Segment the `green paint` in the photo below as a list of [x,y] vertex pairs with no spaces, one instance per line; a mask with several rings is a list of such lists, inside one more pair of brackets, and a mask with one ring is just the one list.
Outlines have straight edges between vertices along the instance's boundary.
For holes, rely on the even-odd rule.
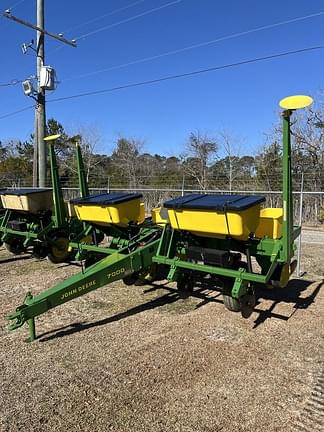
[[[116,252],[81,272],[69,278],[46,291],[33,297],[29,295],[25,299],[24,304],[18,307],[15,312],[6,318],[15,322],[9,325],[9,330],[14,330],[20,327],[27,321],[31,330],[30,320],[68,301],[83,295],[98,288],[120,279],[134,272],[140,271],[150,267],[152,263],[152,258],[156,253],[159,241],[152,236],[156,230],[145,230],[138,237],[129,243],[128,247]],[[30,331],[30,338],[34,337],[36,331]],[[148,244],[142,246],[146,240]],[[134,248],[133,252],[129,251]]]
[[89,191],[88,187],[87,178],[84,166],[81,150],[79,143],[77,143],[76,146],[76,156],[78,172],[79,183],[80,195],[83,198],[89,196]]
[[[8,319],[14,322],[8,328],[13,330],[28,322],[31,341],[36,338],[35,318],[53,308],[103,286],[132,274],[149,270],[153,264],[166,266],[168,270],[168,280],[181,281],[181,278],[209,274],[233,280],[231,294],[233,298],[239,300],[248,293],[253,296],[253,283],[267,284],[273,278],[280,279],[282,269],[290,264],[294,251],[294,241],[300,233],[300,227],[293,227],[293,211],[291,165],[290,121],[291,111],[284,111],[283,116],[283,201],[284,205],[283,234],[282,238],[276,240],[269,238],[258,239],[252,238],[246,241],[240,241],[229,238],[207,238],[195,236],[188,232],[174,230],[168,224],[162,229],[146,222],[140,227],[133,227],[123,230],[109,226],[106,231],[113,237],[108,248],[104,248],[91,244],[80,243],[82,233],[91,233],[91,224],[71,242],[71,246],[77,249],[80,257],[84,254],[97,254],[108,255],[84,271],[69,278],[35,297],[28,295],[25,300]],[[261,267],[261,273],[253,273],[239,264],[235,268],[234,261],[228,267],[192,262],[188,259],[188,250],[190,246],[247,254],[255,258]],[[62,205],[63,200],[59,181],[54,149],[50,145],[50,153],[52,172],[52,178],[56,202],[56,223],[63,223],[66,217]],[[80,149],[77,145],[77,161],[81,196],[85,196],[89,193]],[[1,222],[1,226],[6,225],[7,219],[6,213]]]
[[283,157],[282,172],[283,177],[282,181],[283,185],[283,208],[284,212],[283,217],[283,235],[282,239],[283,245],[283,262],[289,262],[293,254],[292,245],[293,216],[292,182],[291,175],[291,142],[290,138],[291,134],[290,129],[290,117],[292,113],[291,109],[283,112],[282,116],[283,120]]
[[61,227],[66,224],[66,220],[67,218],[65,205],[61,186],[59,176],[57,163],[54,146],[50,140],[49,145],[49,155],[51,171],[51,177],[53,189],[54,214],[53,216],[54,224],[55,228]]

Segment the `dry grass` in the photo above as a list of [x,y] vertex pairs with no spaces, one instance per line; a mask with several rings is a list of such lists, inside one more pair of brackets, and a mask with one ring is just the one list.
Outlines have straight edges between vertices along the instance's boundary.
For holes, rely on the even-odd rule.
[[[41,316],[36,322],[40,337],[33,345],[22,342],[27,333],[25,328],[13,333],[7,332],[5,320],[1,319],[0,339],[1,385],[1,431],[110,431],[127,432],[154,431],[173,432],[292,431],[297,429],[298,421],[309,431],[321,430],[323,412],[309,410],[310,397],[323,380],[320,375],[323,368],[323,316],[324,296],[321,289],[323,272],[323,246],[304,246],[304,268],[310,273],[300,280],[292,280],[286,290],[259,291],[259,301],[253,315],[247,320],[225,310],[218,292],[197,289],[193,297],[181,300],[172,285],[163,286],[129,287],[117,283],[70,302]],[[72,266],[53,266],[45,262],[26,259],[0,264],[1,300],[1,317],[12,311],[21,302],[26,291],[40,292],[79,270]]]

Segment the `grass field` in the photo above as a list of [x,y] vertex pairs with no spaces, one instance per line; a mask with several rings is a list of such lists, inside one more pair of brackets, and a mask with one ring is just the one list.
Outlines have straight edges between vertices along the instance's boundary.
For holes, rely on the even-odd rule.
[[[201,287],[196,289],[191,298],[180,298],[174,285],[161,282],[143,287],[128,287],[119,282],[93,292],[52,310],[37,319],[39,339],[31,344],[24,342],[27,332],[25,327],[13,333],[7,331],[4,316],[20,305],[27,291],[40,292],[79,270],[76,266],[54,265],[27,257],[0,263],[1,300],[0,359],[1,372],[0,401],[0,431],[119,431],[203,432],[266,431],[321,431],[324,426],[324,358],[323,319],[324,297],[323,291],[324,263],[322,245],[304,244],[302,268],[307,272],[302,279],[292,278],[287,289],[258,290],[258,303],[251,317],[246,320],[224,308],[220,293]],[[7,255],[4,249],[0,249],[0,258],[5,259]]]

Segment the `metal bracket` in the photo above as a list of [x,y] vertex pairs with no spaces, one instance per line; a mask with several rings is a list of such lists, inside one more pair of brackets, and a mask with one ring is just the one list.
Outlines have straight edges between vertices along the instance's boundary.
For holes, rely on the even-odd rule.
[[173,281],[177,279],[176,275],[177,273],[177,266],[175,265],[171,265],[170,268],[167,278],[169,281]]
[[[231,293],[231,294],[233,298],[238,299],[247,293],[248,282],[244,280],[240,277],[236,277],[234,283]],[[243,272],[247,271],[245,269],[241,268],[238,270],[243,273]]]

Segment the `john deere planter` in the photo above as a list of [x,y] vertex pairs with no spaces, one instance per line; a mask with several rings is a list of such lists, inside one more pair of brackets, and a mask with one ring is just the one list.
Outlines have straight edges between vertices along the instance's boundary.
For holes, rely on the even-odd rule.
[[[111,242],[108,248],[92,245],[82,245],[89,255],[104,257],[80,273],[35,296],[28,293],[24,301],[8,319],[12,321],[9,330],[14,330],[28,322],[31,341],[36,338],[35,318],[50,309],[119,279],[132,280],[155,267],[163,266],[167,271],[167,279],[176,282],[178,289],[190,293],[198,281],[208,277],[209,285],[214,284],[215,289],[222,289],[225,307],[234,312],[240,312],[245,319],[250,316],[255,305],[255,284],[274,285],[285,288],[295,267],[294,254],[294,240],[300,235],[300,227],[293,225],[293,211],[291,165],[290,118],[294,110],[309,105],[312,101],[310,97],[296,96],[281,100],[283,127],[283,161],[282,208],[261,208],[265,201],[264,196],[243,195],[191,194],[165,202],[163,209],[153,209],[152,220],[144,220],[139,195],[111,195],[81,199],[74,202],[75,210],[80,220],[102,229],[110,229]],[[78,243],[74,242],[72,247],[77,247]]]
[[[77,219],[73,214],[70,207],[64,201],[58,173],[58,169],[53,142],[59,135],[44,138],[49,142],[49,152],[51,172],[52,189],[26,189],[4,190],[0,191],[0,195],[4,212],[0,219],[0,240],[12,254],[21,254],[31,247],[33,255],[37,258],[48,256],[49,260],[55,263],[63,262],[69,260],[71,256],[68,239],[72,238],[79,241],[86,236],[92,230]],[[80,187],[81,196],[85,196],[87,192],[84,183]],[[77,147],[77,160],[80,160],[79,150]]]

